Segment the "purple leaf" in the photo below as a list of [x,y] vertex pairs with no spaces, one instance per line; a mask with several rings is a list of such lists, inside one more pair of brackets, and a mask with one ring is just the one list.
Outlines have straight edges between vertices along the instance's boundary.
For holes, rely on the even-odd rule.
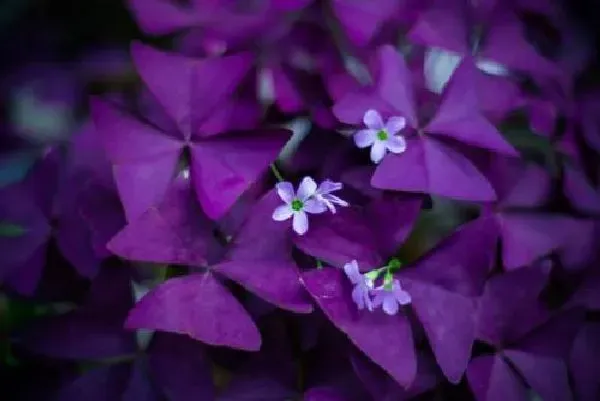
[[[394,254],[398,248],[407,238],[414,226],[420,213],[423,199],[417,196],[402,196],[395,195],[391,196],[385,196],[380,199],[376,199],[370,202],[366,207],[365,216],[373,228],[373,233],[377,248],[381,255],[389,256]],[[355,258],[361,264],[359,259]]]
[[215,58],[197,59],[187,57],[173,53],[161,51],[134,41],[131,50],[135,65],[143,80],[158,101],[177,124],[181,132],[186,139],[191,136],[202,137],[205,133],[199,132],[200,125],[213,111],[239,84],[244,76],[249,73],[253,60],[250,53],[242,53],[234,55]]
[[467,367],[468,362],[470,358],[472,345],[475,338],[475,317],[476,307],[475,300],[455,292],[449,291],[439,286],[430,284],[425,281],[419,281],[400,276],[403,285],[412,298],[412,306],[419,320],[422,324],[437,361],[445,376],[453,383],[458,383]]
[[152,377],[167,398],[172,401],[214,400],[214,391],[210,364],[206,357],[203,345],[189,338],[166,333],[156,333],[153,337],[149,350],[149,357],[148,361]]
[[441,0],[443,1],[435,1],[428,9],[421,13],[418,19],[411,29],[408,34],[410,40],[416,43],[427,46],[438,47],[460,53],[465,54],[469,52],[468,45],[469,31],[466,18],[467,16],[461,2]]
[[127,364],[118,364],[98,367],[85,373],[73,381],[62,388],[59,392],[57,398],[60,401],[79,401],[83,399],[90,401],[112,401],[121,399],[123,389],[127,384],[129,378],[130,368]]
[[218,279],[210,272],[171,279],[144,296],[131,311],[125,324],[128,329],[151,329],[187,335],[192,338],[214,346],[226,346],[243,350],[254,351],[259,349],[261,344],[260,334],[249,315],[234,297],[220,284]]
[[397,155],[391,154],[385,157],[374,174],[371,182],[373,186],[380,189],[413,192],[437,195],[465,201],[492,201],[496,200],[496,194],[487,180],[468,159],[450,147],[435,139],[422,137],[407,140],[407,149],[403,154]]
[[402,117],[406,118],[408,125],[414,128],[418,128],[418,123],[416,107],[413,91],[414,90],[410,72],[402,55],[391,45],[384,45],[378,51],[378,55],[381,69],[381,73],[378,84],[378,89],[382,99],[389,103],[394,109],[394,111],[399,112]]
[[479,100],[472,79],[479,73],[471,59],[464,59],[451,78],[444,92],[443,100],[436,114],[423,130],[432,135],[437,135],[454,139],[465,144],[509,156],[518,156],[518,152],[507,142],[493,124],[479,113]]
[[381,27],[381,25],[392,17],[395,13],[399,11],[400,2],[396,0],[383,0],[376,3],[363,2],[352,0],[333,0],[332,4],[334,12],[350,40],[355,44],[360,47],[367,45]]
[[214,219],[222,217],[242,194],[246,190],[257,181],[260,176],[275,159],[289,138],[289,130],[265,130],[253,132],[243,132],[200,141],[191,147],[192,164],[191,169],[192,178],[199,201],[207,215]]
[[569,366],[573,380],[573,389],[576,400],[585,401],[594,401],[600,392],[600,379],[597,374],[600,368],[600,343],[598,340],[600,337],[600,324],[591,322],[583,325],[579,331],[572,348],[569,360]]
[[239,261],[234,260],[220,263],[211,267],[215,271],[230,279],[235,281],[262,298],[282,308],[298,313],[311,313],[313,308],[310,300],[300,282],[300,272],[293,261],[271,261],[267,260],[261,261]]
[[217,247],[216,240],[212,234],[212,224],[201,211],[196,202],[189,180],[181,178],[173,182],[162,203],[156,207],[151,207],[136,220],[128,225],[113,238],[107,246],[111,252],[124,258],[137,261],[198,266],[206,265]]
[[360,312],[356,308],[350,297],[350,285],[342,271],[334,268],[328,268],[321,270],[314,270],[303,274],[302,278],[309,292],[320,307],[337,328],[346,334],[353,343],[373,361],[380,366],[402,385],[407,386],[412,383],[416,376],[417,366],[410,324],[405,315],[401,313],[391,317],[381,313]]
[[548,318],[547,313],[542,313],[541,305],[538,299],[548,280],[549,270],[546,265],[540,264],[494,276],[488,281],[483,294],[479,301],[477,316],[477,338],[497,346],[517,340],[521,336]]
[[284,223],[275,221],[272,218],[273,212],[277,206],[281,205],[281,200],[275,190],[271,190],[258,200],[248,213],[248,217],[238,232],[234,237],[227,255],[227,260],[252,261],[291,261],[292,245],[290,226]]
[[481,356],[473,359],[469,364],[467,372],[467,376],[470,387],[474,394],[477,401],[502,401],[506,400],[523,401],[529,400],[527,389],[524,384],[511,368],[501,356]]
[[156,390],[153,384],[147,374],[146,371],[145,361],[139,357],[131,363],[131,368],[129,380],[123,390],[122,398],[119,398],[123,401],[135,401],[139,400],[150,401],[160,401],[161,399],[160,395]]
[[497,214],[502,240],[502,254],[505,267],[510,270],[531,264],[537,259],[561,248],[568,240],[570,236],[579,231],[575,220],[567,216],[546,214],[512,212]]
[[377,251],[377,245],[374,234],[363,215],[353,208],[343,208],[336,213],[318,216],[312,219],[309,231],[304,236],[295,236],[294,241],[295,245],[304,252],[337,267],[341,267],[350,260],[356,260],[362,268],[377,267],[383,262]]
[[150,207],[161,200],[175,173],[175,168],[183,146],[177,138],[166,135],[155,127],[141,122],[106,102],[98,99],[93,99],[91,107],[95,123],[103,142],[109,159],[113,166],[113,171],[128,221],[132,222]]
[[197,15],[190,9],[182,6],[171,0],[129,0],[129,5],[136,19],[142,30],[150,34],[157,35],[161,35],[184,29],[194,25],[198,19]]

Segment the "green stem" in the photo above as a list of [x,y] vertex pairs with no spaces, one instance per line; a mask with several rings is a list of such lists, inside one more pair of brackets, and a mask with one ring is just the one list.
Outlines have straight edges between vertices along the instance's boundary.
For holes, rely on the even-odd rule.
[[320,259],[316,259],[317,269],[321,269],[323,268],[323,264],[321,260]]
[[281,182],[285,181],[282,175],[273,162],[270,166],[271,170],[278,181]]

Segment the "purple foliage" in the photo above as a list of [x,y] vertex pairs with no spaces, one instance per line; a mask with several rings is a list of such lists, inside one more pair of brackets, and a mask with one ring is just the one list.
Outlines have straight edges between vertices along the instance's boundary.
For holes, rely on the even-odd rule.
[[[128,62],[123,49],[103,48],[90,52],[68,68],[59,64],[22,68],[0,86],[14,89],[6,99],[12,117],[0,129],[26,149],[35,149],[36,160],[23,180],[0,187],[0,300],[18,298],[48,304],[51,312],[11,331],[9,345],[26,356],[56,361],[61,376],[50,395],[58,400],[281,401],[387,401],[456,399],[482,401],[597,401],[600,395],[600,327],[598,319],[600,308],[600,89],[577,84],[593,61],[593,48],[576,41],[581,32],[551,1],[383,0],[128,0],[129,10],[144,34],[165,39],[160,46],[131,41]],[[94,93],[77,114],[89,80],[116,76],[136,81],[134,85]],[[561,39],[551,55],[533,15],[551,25]],[[39,113],[41,125],[31,124],[30,113]]]

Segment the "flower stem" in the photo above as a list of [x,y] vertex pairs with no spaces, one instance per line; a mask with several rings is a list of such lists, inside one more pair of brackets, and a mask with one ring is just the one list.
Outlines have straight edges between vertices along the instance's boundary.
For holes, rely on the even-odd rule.
[[281,182],[285,181],[282,175],[273,162],[271,165],[270,163],[270,167],[273,174],[279,182]]
[[319,270],[323,268],[323,264],[321,260],[320,259],[316,259],[317,269],[319,269]]

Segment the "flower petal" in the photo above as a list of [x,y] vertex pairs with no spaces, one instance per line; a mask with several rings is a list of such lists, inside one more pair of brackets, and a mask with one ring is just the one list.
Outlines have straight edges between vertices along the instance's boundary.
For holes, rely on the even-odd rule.
[[403,153],[406,149],[406,141],[404,137],[400,135],[395,136],[391,137],[386,141],[386,148],[391,152],[396,154]]
[[275,185],[277,193],[282,200],[287,204],[291,203],[294,197],[294,190],[293,185],[289,182],[280,182]]
[[382,118],[378,111],[371,109],[364,113],[363,122],[367,128],[377,131],[381,130],[385,128]]
[[364,129],[359,131],[354,134],[353,138],[355,143],[357,147],[361,148],[365,148],[371,146],[375,142],[376,138],[377,131],[369,128],[370,129]]
[[398,313],[399,307],[399,306],[395,298],[396,297],[389,296],[384,297],[382,307],[383,311],[388,315],[392,315],[392,316]]
[[310,199],[303,203],[305,204],[304,205],[303,210],[308,213],[315,214],[319,214],[324,212],[327,211],[327,207],[325,203],[321,201],[314,199]]
[[378,141],[374,141],[372,148],[371,146],[370,157],[372,162],[378,164],[384,157],[386,153],[386,143],[384,142]]
[[411,303],[412,299],[409,293],[403,290],[398,290],[395,295],[397,302],[401,305],[406,305]]
[[353,301],[356,305],[359,310],[360,310],[364,309],[366,305],[365,300],[365,296],[364,287],[363,287],[359,284],[357,284],[353,289],[351,295]]
[[300,235],[301,235],[305,234],[308,230],[309,223],[308,222],[308,218],[306,214],[302,211],[293,214],[293,228],[296,233]]
[[335,191],[340,190],[343,188],[343,184],[340,182],[336,182],[327,179],[320,184],[319,184],[318,188],[318,192],[322,194],[327,194]]
[[310,177],[304,177],[302,181],[299,186],[298,190],[297,195],[300,200],[305,201],[315,194],[317,189],[317,185],[315,181]]
[[291,207],[289,205],[285,204],[280,206],[275,209],[272,216],[273,220],[278,221],[284,221],[288,219],[293,215],[293,211]]
[[389,135],[393,136],[394,135],[395,135],[406,127],[406,119],[400,116],[396,116],[394,117],[389,118],[385,125],[385,129]]
[[352,260],[344,265],[343,268],[344,271],[349,280],[354,284],[355,284],[361,281],[361,277],[358,264],[356,260]]

